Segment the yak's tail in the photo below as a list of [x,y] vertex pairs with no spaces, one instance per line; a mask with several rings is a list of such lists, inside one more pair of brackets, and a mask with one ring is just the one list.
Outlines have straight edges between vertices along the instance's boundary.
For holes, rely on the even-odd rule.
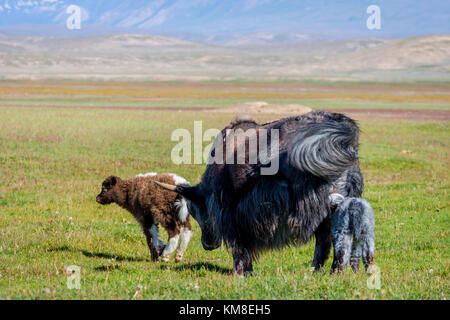
[[341,114],[329,114],[333,115],[321,121],[307,123],[301,126],[287,149],[290,164],[301,171],[310,173],[325,180],[330,181],[337,179],[346,169],[354,164],[358,159],[357,151],[358,145],[359,128],[353,120]]

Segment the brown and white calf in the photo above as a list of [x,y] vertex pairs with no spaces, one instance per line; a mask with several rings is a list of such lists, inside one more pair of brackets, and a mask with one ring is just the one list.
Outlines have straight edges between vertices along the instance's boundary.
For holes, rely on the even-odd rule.
[[[146,238],[151,254],[152,260],[157,262],[161,254],[163,262],[168,262],[172,253],[176,250],[179,240],[181,242],[176,254],[176,262],[181,261],[193,233],[190,222],[190,218],[185,199],[181,196],[158,187],[155,183],[156,181],[173,185],[190,185],[184,178],[173,174],[166,173],[160,174],[153,173],[141,174],[131,179],[125,180],[115,176],[110,176],[104,180],[100,194],[96,196],[96,201],[103,205],[115,203],[127,210],[131,213],[140,225]],[[160,239],[159,236],[158,224],[161,224],[164,229],[168,232],[168,242],[166,246]]]

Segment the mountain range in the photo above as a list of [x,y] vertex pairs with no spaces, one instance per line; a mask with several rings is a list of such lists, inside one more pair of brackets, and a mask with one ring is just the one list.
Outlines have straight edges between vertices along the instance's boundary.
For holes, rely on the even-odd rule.
[[260,44],[231,47],[199,43],[163,36],[136,34],[121,34],[119,35],[58,38],[40,37],[18,37],[0,36],[0,79],[71,79],[176,80],[255,80],[259,81],[310,80],[382,80],[395,80],[404,81],[429,80],[450,81],[450,35],[412,37],[404,39],[359,39],[281,44]]

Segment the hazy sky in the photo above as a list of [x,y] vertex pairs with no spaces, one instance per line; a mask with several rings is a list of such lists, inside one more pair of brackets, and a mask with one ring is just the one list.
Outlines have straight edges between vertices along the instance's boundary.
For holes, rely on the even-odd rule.
[[[31,33],[44,31],[50,34],[58,31],[58,28],[63,28],[69,15],[65,11],[70,4],[78,5],[82,11],[82,25],[85,30],[111,30],[111,28],[124,28],[132,31],[162,33],[186,33],[210,35],[232,34],[262,32],[275,33],[286,33],[302,35],[320,35],[335,38],[370,37],[405,37],[429,34],[450,34],[450,0],[369,0],[295,0],[134,0],[0,0],[0,25],[3,30],[26,30]],[[369,15],[365,11],[369,5],[378,5],[381,10],[381,30],[368,30],[366,24]],[[19,25],[30,25],[39,27],[25,29]],[[82,34],[83,28],[77,32]],[[49,25],[56,26],[48,29]]]

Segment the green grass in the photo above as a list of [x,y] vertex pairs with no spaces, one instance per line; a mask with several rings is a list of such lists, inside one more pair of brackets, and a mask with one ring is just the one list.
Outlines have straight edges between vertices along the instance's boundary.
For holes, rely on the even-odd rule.
[[[243,279],[231,276],[232,258],[224,247],[211,252],[202,250],[198,225],[194,222],[194,236],[181,263],[155,264],[150,261],[144,237],[129,213],[114,205],[103,207],[94,202],[102,180],[112,174],[125,178],[147,171],[175,172],[194,182],[200,181],[204,165],[174,165],[170,160],[170,151],[176,143],[169,140],[174,128],[186,128],[193,132],[193,120],[203,120],[204,128],[222,128],[230,119],[231,115],[190,112],[164,112],[80,109],[30,109],[0,108],[0,299],[131,299],[141,285],[137,299],[432,299],[449,298],[449,234],[450,226],[449,203],[449,126],[448,122],[361,121],[361,165],[366,180],[365,197],[371,202],[376,214],[376,265],[381,269],[381,290],[369,289],[366,284],[367,275],[348,272],[341,276],[329,275],[331,259],[326,263],[326,273],[310,273],[310,266],[313,254],[313,244],[268,252],[255,264],[255,276]],[[81,290],[68,290],[63,267],[71,265],[81,266]]]
[[[209,98],[197,99],[172,99],[148,100],[144,101],[140,100],[134,100],[129,98],[113,99],[86,96],[69,98],[62,96],[33,96],[32,98],[14,97],[0,98],[0,106],[31,106],[38,107],[42,106],[75,107],[150,107],[185,108],[223,108],[237,104],[241,104],[250,101],[245,98],[235,98],[213,99]],[[346,109],[350,108],[361,109],[417,109],[450,110],[450,104],[402,103],[393,103],[351,100],[321,99],[274,99],[270,98],[263,101],[272,104],[298,104],[307,106],[316,109]],[[250,100],[255,101],[256,99]]]

